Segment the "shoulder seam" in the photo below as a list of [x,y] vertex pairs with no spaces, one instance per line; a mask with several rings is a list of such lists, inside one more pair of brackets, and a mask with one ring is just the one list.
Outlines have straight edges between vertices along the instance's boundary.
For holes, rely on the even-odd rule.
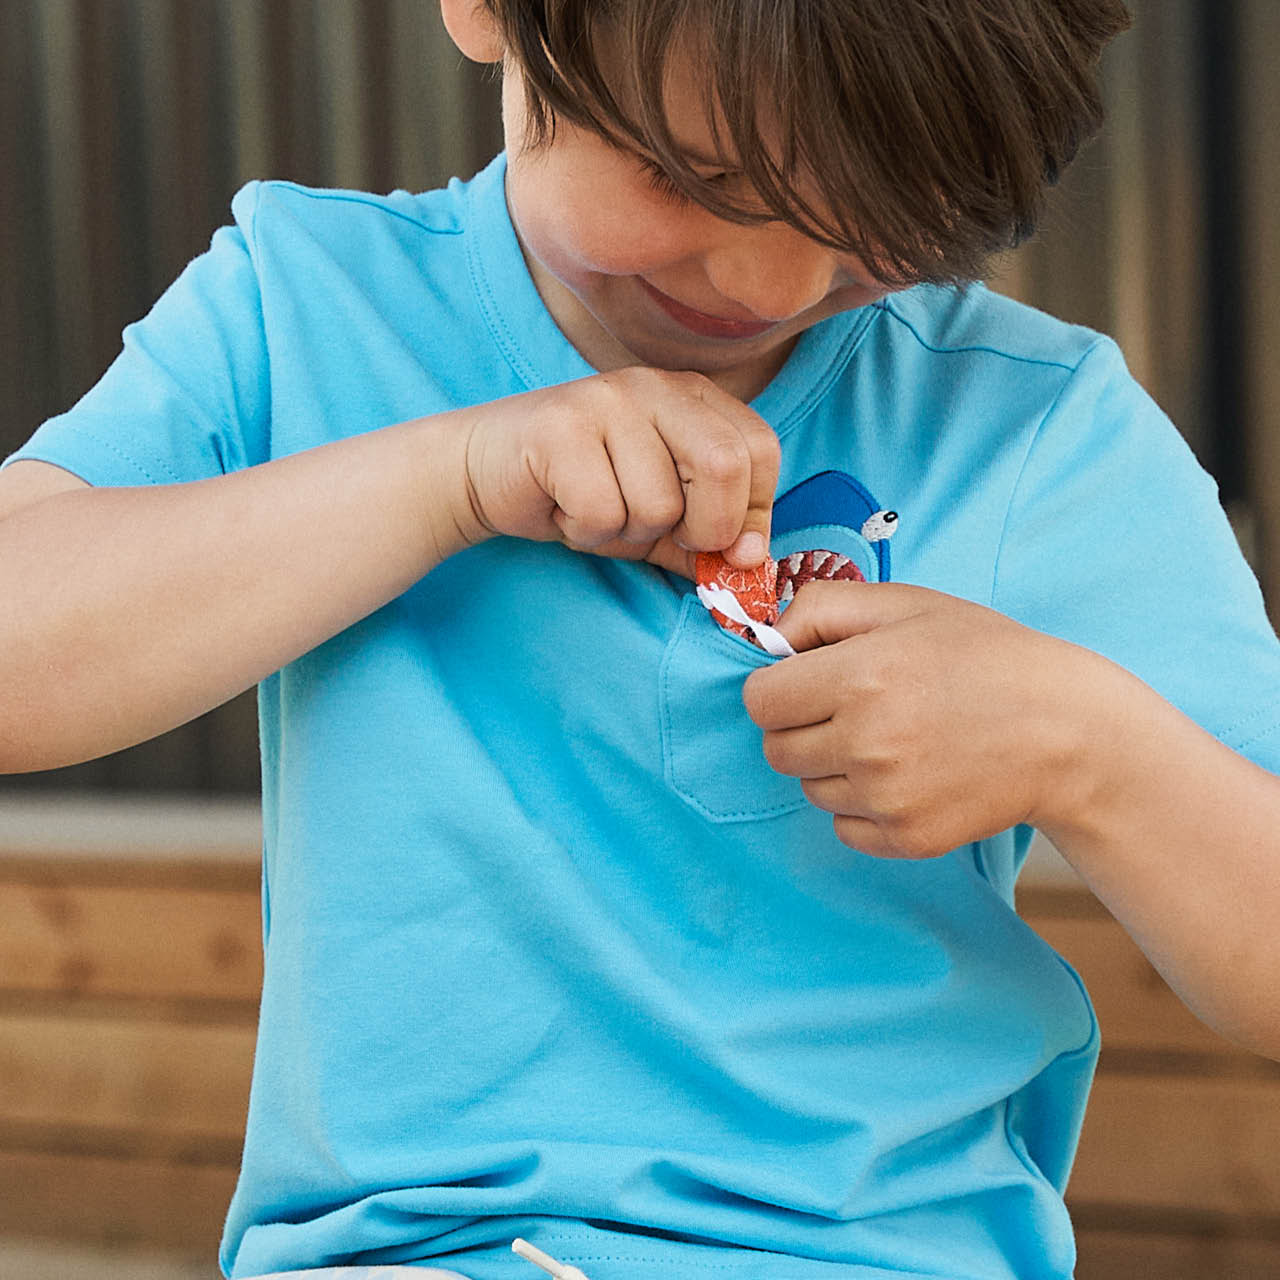
[[368,193],[338,189],[324,189],[312,188],[285,179],[275,179],[259,183],[263,188],[286,190],[305,198],[319,202],[329,201],[361,205],[405,222],[430,234],[445,235],[462,235],[464,230],[463,226],[440,227],[430,225],[421,219],[389,205],[384,197]]
[[918,344],[925,349],[936,354],[955,354],[981,352],[1001,357],[1017,362],[1074,371],[1097,345],[1104,335],[1098,335],[1074,363],[1064,361],[1021,355],[987,344],[979,343],[951,346],[940,346],[926,340],[914,323],[895,306],[893,296],[889,295],[878,303],[879,307],[910,332]]
[[993,608],[997,607],[995,603],[1001,562],[1012,519],[1012,510],[1033,452],[1047,425],[1057,411],[1080,369],[1093,353],[1100,348],[1113,345],[1111,339],[1100,334],[1087,348],[1074,365],[1059,365],[1068,373],[1050,404],[1046,408],[1035,428],[1029,435],[1025,450],[1014,481],[1010,487],[1008,502],[993,560],[989,604]]

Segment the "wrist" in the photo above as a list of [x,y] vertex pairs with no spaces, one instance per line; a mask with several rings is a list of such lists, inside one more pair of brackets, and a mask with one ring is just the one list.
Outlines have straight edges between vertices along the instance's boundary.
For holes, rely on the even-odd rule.
[[469,443],[474,426],[474,416],[469,410],[457,410],[417,420],[407,425],[415,432],[418,445],[418,463],[414,473],[425,480],[424,512],[428,542],[434,561],[438,563],[495,535],[495,531],[483,521],[471,482],[467,459]]
[[1144,754],[1138,746],[1160,732],[1157,712],[1166,705],[1148,686],[1123,668],[1100,655],[1078,646],[1069,646],[1072,659],[1060,668],[1060,687],[1068,691],[1047,752],[1047,780],[1040,803],[1030,822],[1063,852],[1092,843],[1113,831],[1131,804]]

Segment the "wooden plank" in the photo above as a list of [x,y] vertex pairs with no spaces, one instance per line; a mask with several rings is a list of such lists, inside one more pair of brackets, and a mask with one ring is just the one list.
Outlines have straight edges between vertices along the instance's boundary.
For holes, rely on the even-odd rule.
[[1149,1277],[1161,1280],[1253,1280],[1280,1275],[1280,1240],[1238,1238],[1228,1234],[1147,1234],[1129,1231],[1085,1229],[1077,1230],[1078,1258],[1076,1280],[1144,1280]]
[[0,1234],[74,1241],[115,1249],[147,1246],[168,1249],[185,1256],[216,1258],[223,1222],[236,1180],[236,1167],[223,1164],[180,1164],[159,1159],[127,1160],[104,1157],[0,1150],[0,1184],[6,1191],[0,1198]]
[[137,861],[156,865],[147,875],[169,875],[168,865],[177,862],[199,866],[233,865],[243,872],[243,884],[256,884],[261,863],[262,829],[259,801],[252,796],[164,796],[95,792],[60,792],[23,786],[26,775],[14,775],[1,781],[17,781],[18,785],[0,787],[0,877],[11,878],[10,865],[17,860],[52,866],[101,858],[125,870]]
[[1054,916],[1023,910],[1024,916],[1034,929],[1079,972],[1096,1006],[1105,1048],[1180,1051],[1245,1059],[1256,1057],[1209,1029],[1195,1017],[1171,990],[1138,947],[1115,920],[1106,915]]
[[188,1025],[152,1020],[0,1013],[0,1125],[21,1127],[28,1145],[39,1126],[97,1133],[159,1135],[191,1150],[191,1140],[238,1144],[243,1137],[255,1040],[254,1025]]
[[106,1249],[82,1242],[70,1243],[55,1237],[50,1239],[0,1236],[0,1277],[18,1277],[22,1280],[223,1280],[216,1259],[204,1252],[196,1257],[186,1257],[173,1251],[150,1248]]
[[1101,1073],[1095,1085],[1069,1190],[1069,1201],[1083,1205],[1114,1205],[1239,1215],[1280,1216],[1280,1080],[1189,1077]]
[[169,887],[84,885],[71,882],[36,884],[0,880],[0,918],[6,923],[0,935],[0,989],[67,995],[117,996],[159,999],[195,999],[257,1001],[262,984],[261,931],[258,894],[252,891]]

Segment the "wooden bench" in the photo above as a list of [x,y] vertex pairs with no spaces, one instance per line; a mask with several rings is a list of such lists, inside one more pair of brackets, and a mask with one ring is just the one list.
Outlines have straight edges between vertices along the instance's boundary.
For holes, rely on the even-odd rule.
[[[178,1257],[213,1260],[240,1153],[254,1044],[260,977],[259,871],[255,846],[200,848],[198,834],[179,850],[67,850],[0,845],[0,1237],[51,1238],[112,1248],[161,1248]],[[1078,884],[1033,882],[1020,898],[1022,913],[1082,973],[1094,997],[1105,1037],[1101,1066],[1069,1195],[1080,1238],[1080,1279],[1232,1280],[1280,1275],[1280,1066],[1236,1049],[1204,1028],[1186,1011],[1107,913]]]

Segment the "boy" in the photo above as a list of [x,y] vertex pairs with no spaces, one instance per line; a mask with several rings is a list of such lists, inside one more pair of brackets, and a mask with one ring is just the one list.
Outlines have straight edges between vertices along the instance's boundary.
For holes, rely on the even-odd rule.
[[[661,1274],[767,1277],[1069,1277],[1074,1258],[1062,1196],[1097,1049],[1096,1022],[1075,976],[1012,912],[1013,882],[1034,825],[1046,830],[1194,1010],[1257,1051],[1279,1055],[1280,650],[1206,477],[1106,341],[984,293],[947,287],[1030,228],[1037,196],[1097,122],[1095,59],[1126,19],[1112,0],[816,3],[442,0],[446,25],[465,55],[504,64],[505,159],[445,192],[384,198],[256,184],[81,405],[43,427],[0,476],[4,622],[0,766],[16,771],[68,763],[159,733],[260,681],[264,800],[264,990],[244,1163],[221,1251],[227,1276],[342,1265],[441,1266],[480,1280],[527,1273],[509,1246],[520,1235],[599,1280]],[[777,626],[798,654],[778,661],[719,627],[690,589],[696,551],[754,566],[772,552],[835,551],[865,580],[803,586]]]

